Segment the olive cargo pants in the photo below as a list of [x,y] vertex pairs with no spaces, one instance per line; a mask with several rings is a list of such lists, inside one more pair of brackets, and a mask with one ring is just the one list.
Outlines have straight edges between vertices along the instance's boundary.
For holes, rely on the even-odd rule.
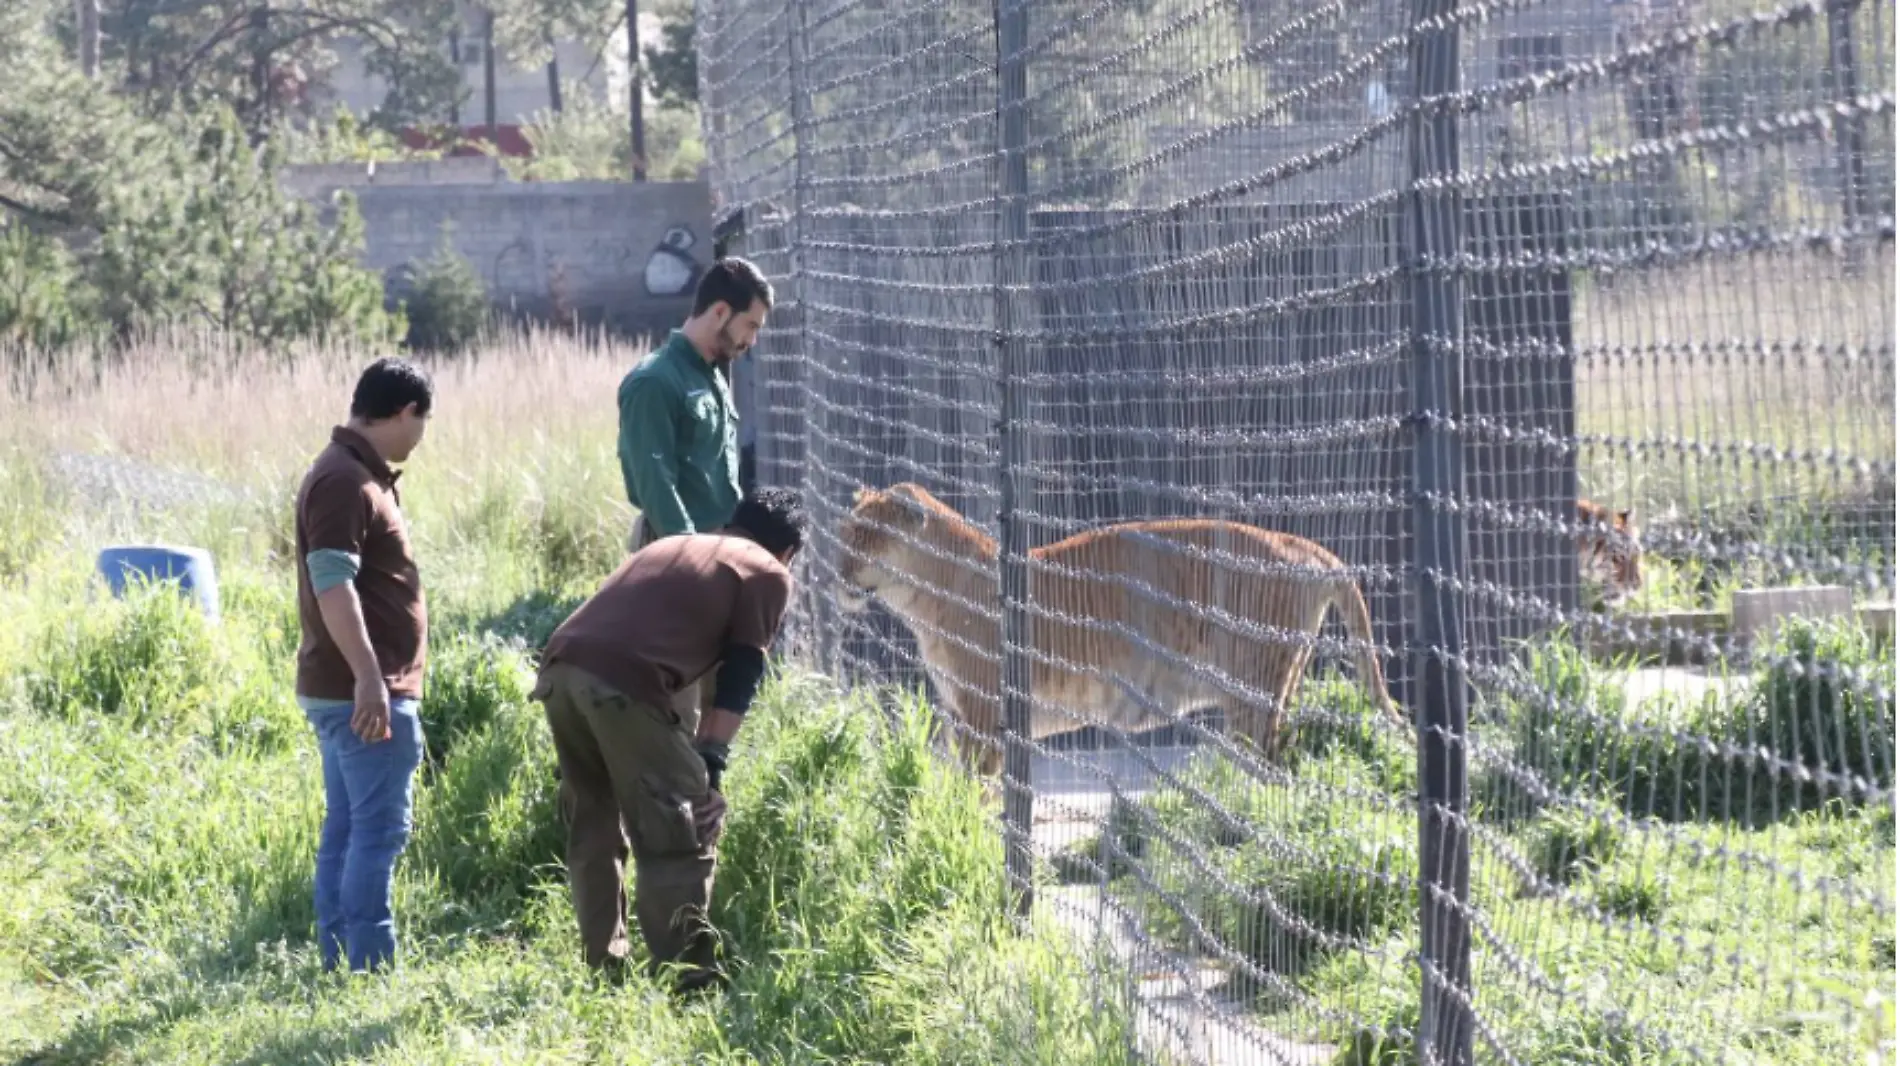
[[718,824],[703,839],[695,823],[695,807],[710,795],[705,765],[692,744],[698,725],[698,711],[653,707],[632,699],[579,668],[558,661],[543,667],[533,697],[543,703],[562,778],[562,807],[568,824],[566,861],[584,958],[591,968],[623,963],[627,955],[625,860],[631,850],[635,875],[633,911],[652,959],[652,973],[670,962],[689,966],[685,984],[713,974],[716,936],[707,919],[715,871]]

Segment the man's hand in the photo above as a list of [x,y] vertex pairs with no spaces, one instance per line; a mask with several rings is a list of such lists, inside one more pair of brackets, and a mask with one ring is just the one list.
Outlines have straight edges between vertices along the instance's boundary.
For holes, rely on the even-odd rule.
[[703,761],[707,771],[709,787],[715,794],[720,790],[724,771],[726,770],[729,750],[726,744],[701,739],[696,745],[696,749]]
[[317,597],[319,610],[326,627],[349,666],[355,679],[353,696],[354,708],[351,721],[352,730],[368,744],[390,739],[390,697],[381,674],[381,669],[369,640],[359,598],[353,585],[347,582],[328,590]]
[[693,806],[695,827],[702,845],[709,846],[715,843],[722,834],[724,818],[727,811],[727,805],[723,796],[717,790],[709,790],[705,798],[694,802]]
[[390,719],[391,713],[389,694],[383,680],[378,674],[372,673],[357,679],[354,695],[354,709],[351,721],[352,730],[368,744],[391,739]]

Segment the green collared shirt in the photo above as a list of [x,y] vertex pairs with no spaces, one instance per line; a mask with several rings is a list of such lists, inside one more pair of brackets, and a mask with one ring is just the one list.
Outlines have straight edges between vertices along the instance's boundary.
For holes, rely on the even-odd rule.
[[676,328],[663,345],[625,376],[618,390],[619,420],[618,454],[627,497],[661,536],[714,531],[728,523],[740,500],[737,412],[728,384]]

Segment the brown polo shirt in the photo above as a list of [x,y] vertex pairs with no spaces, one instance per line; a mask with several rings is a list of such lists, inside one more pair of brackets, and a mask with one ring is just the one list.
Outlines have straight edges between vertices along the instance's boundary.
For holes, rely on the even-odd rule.
[[778,630],[790,597],[791,575],[775,556],[746,537],[717,533],[699,533],[662,538],[630,556],[553,634],[542,655],[545,663],[561,661],[582,669],[635,700],[665,708],[677,692],[695,683],[720,663],[726,646],[735,644],[767,651]]
[[330,549],[358,557],[360,567],[353,581],[361,604],[368,637],[391,697],[420,699],[425,666],[427,619],[424,595],[402,511],[396,483],[399,477],[360,434],[339,425],[306,474],[296,497],[296,546],[301,643],[297,659],[296,692],[312,699],[350,700],[354,694],[354,675],[322,620],[306,560],[312,551]]

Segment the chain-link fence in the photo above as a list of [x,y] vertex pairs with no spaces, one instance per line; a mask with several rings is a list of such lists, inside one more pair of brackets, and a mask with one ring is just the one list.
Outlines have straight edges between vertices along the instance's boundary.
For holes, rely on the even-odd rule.
[[715,194],[744,230],[732,246],[773,276],[780,301],[739,382],[758,481],[803,486],[820,534],[804,565],[792,646],[805,660],[854,683],[920,684],[959,727],[975,769],[1000,772],[1011,871],[1037,909],[1123,958],[1101,1002],[1137,1013],[1144,1056],[1190,1062],[1857,1063],[1893,1025],[1894,150],[1892,0],[1409,0],[1409,5],[1345,0],[698,0],[701,94]]

